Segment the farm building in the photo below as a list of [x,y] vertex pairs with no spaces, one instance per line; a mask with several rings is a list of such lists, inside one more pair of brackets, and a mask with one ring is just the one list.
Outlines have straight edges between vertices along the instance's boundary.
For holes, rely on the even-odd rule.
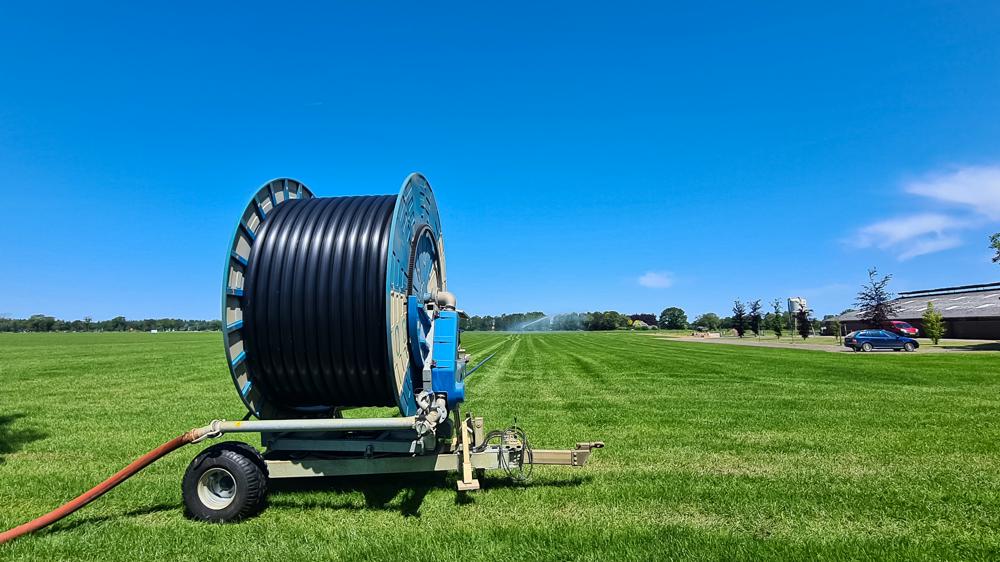
[[[945,322],[947,338],[972,339],[1000,339],[1000,283],[985,284],[950,287],[917,291],[901,292],[895,302],[897,306],[897,315],[891,319],[906,321],[920,330],[923,336],[922,316],[929,302],[933,302],[934,308],[942,315]],[[858,318],[858,312],[850,312],[837,317],[845,333],[866,328]]]

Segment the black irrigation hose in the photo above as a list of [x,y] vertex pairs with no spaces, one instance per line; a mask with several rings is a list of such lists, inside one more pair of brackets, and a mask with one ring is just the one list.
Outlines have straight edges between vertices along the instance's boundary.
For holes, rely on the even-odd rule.
[[386,304],[386,277],[389,237],[396,196],[362,196],[356,197],[318,198],[286,201],[268,214],[257,234],[249,256],[244,283],[244,334],[247,359],[254,385],[275,402],[289,408],[368,406],[395,406],[392,369],[387,355]]

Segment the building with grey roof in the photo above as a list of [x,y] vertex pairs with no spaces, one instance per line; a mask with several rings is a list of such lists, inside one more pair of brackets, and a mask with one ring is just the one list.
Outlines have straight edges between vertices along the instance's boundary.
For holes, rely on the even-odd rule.
[[[906,321],[918,329],[923,337],[922,316],[926,309],[928,302],[932,302],[935,308],[943,317],[946,328],[945,338],[1000,340],[1000,283],[969,285],[898,293],[899,297],[894,301],[897,306],[897,314],[891,319]],[[847,332],[868,328],[859,320],[857,312],[850,312],[836,317],[841,323],[843,332]]]

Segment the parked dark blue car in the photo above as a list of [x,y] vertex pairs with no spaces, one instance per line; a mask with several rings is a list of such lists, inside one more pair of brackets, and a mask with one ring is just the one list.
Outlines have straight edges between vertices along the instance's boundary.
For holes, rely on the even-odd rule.
[[849,333],[844,339],[844,345],[856,351],[872,351],[876,349],[892,349],[897,351],[902,350],[909,352],[913,351],[919,347],[919,343],[914,339],[884,330],[862,330]]

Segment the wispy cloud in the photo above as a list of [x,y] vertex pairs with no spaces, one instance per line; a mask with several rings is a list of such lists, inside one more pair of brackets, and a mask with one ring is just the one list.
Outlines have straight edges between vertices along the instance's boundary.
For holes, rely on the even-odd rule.
[[964,228],[967,224],[951,216],[937,213],[926,213],[881,221],[861,228],[852,241],[856,246],[863,248],[874,247],[896,253],[899,260],[904,261],[922,255],[951,248],[961,244],[961,239],[951,232]]
[[932,174],[904,186],[903,190],[907,193],[928,198],[951,207],[939,211],[921,213],[884,220],[860,228],[849,242],[858,247],[866,248],[873,247],[896,253],[898,259],[902,261],[919,256],[954,248],[963,244],[958,231],[982,225],[983,219],[1000,220],[1000,166],[960,167],[947,172]]
[[915,257],[940,251],[956,247],[961,245],[962,241],[959,237],[951,235],[942,235],[935,238],[916,240],[897,256],[900,261],[904,261]]
[[907,192],[963,207],[973,212],[983,215],[992,220],[1000,220],[1000,166],[971,166],[957,169],[946,173],[932,175],[925,179],[911,183],[904,188]]
[[661,289],[670,288],[673,284],[673,276],[668,272],[659,272],[649,271],[637,278],[638,285],[649,288]]

